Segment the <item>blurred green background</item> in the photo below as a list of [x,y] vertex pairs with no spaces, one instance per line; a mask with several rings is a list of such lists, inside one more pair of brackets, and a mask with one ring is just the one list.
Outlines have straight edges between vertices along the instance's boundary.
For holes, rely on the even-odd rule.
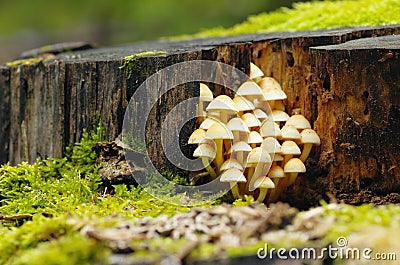
[[23,51],[54,43],[72,41],[83,41],[94,42],[100,45],[113,45],[139,41],[151,40],[174,35],[195,33],[202,29],[219,26],[228,27],[244,20],[248,15],[271,11],[283,6],[290,6],[294,0],[161,0],[147,0],[143,1],[135,0],[88,0],[84,1],[74,0],[12,0],[0,0],[0,64],[16,58]]

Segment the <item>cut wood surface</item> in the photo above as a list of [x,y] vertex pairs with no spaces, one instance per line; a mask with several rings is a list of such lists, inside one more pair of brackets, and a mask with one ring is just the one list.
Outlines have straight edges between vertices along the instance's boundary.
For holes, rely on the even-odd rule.
[[[299,178],[300,191],[319,184],[319,192],[309,200],[326,199],[326,193],[338,187],[348,186],[355,190],[373,185],[377,191],[394,192],[399,190],[399,129],[400,125],[399,94],[400,85],[398,36],[378,37],[400,34],[400,26],[383,26],[304,32],[249,35],[172,42],[166,41],[139,43],[131,45],[61,53],[51,59],[28,65],[1,66],[0,71],[0,162],[10,161],[13,165],[26,160],[33,162],[39,156],[61,156],[67,146],[79,140],[83,128],[91,129],[99,114],[107,128],[107,139],[112,140],[121,132],[125,110],[131,97],[140,84],[156,71],[179,62],[201,59],[219,61],[229,64],[247,73],[251,61],[260,66],[266,75],[276,78],[281,84],[288,97],[285,103],[289,114],[296,108],[309,119],[321,137],[322,145],[314,150],[307,166],[308,172]],[[158,134],[163,121],[170,110],[181,101],[198,95],[197,84],[191,83],[170,91],[162,103],[156,104],[147,123],[147,139],[152,140],[147,150],[154,164],[161,170],[174,170],[164,155]],[[139,58],[137,66],[129,78],[121,67],[124,57],[146,51],[165,51],[166,53]],[[178,124],[168,124],[171,136],[178,137],[183,151],[188,157],[192,150],[186,144],[186,139],[195,126],[194,121],[185,125],[185,131],[179,131]],[[219,86],[211,86],[215,95],[231,92]],[[149,95],[157,93],[149,91]],[[353,186],[346,184],[355,182]]]

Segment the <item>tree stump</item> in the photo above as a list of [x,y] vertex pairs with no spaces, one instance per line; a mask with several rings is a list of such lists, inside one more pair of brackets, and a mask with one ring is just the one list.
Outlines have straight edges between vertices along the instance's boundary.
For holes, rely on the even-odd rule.
[[[199,59],[224,62],[248,73],[251,60],[261,68],[265,74],[278,80],[288,97],[285,103],[288,113],[297,108],[311,121],[321,138],[322,146],[313,150],[307,164],[308,172],[299,177],[295,188],[281,198],[303,208],[316,203],[321,199],[328,199],[331,193],[340,199],[339,195],[351,192],[356,193],[367,190],[377,194],[386,194],[399,191],[400,98],[399,93],[400,85],[398,36],[382,37],[400,33],[400,26],[383,26],[317,31],[250,35],[171,42],[165,41],[141,43],[125,46],[94,49],[56,54],[54,58],[29,64],[0,66],[0,125],[1,129],[0,148],[0,162],[9,161],[14,164],[27,160],[32,162],[39,156],[61,156],[67,146],[79,140],[83,128],[91,129],[97,117],[101,118],[107,128],[107,139],[112,140],[121,132],[125,110],[130,99],[141,83],[158,70],[177,63]],[[146,139],[152,140],[147,149],[152,161],[160,171],[167,170],[176,171],[165,156],[158,133],[169,111],[183,100],[198,96],[197,83],[192,82],[171,90],[161,101],[155,104],[147,124]],[[171,136],[180,137],[179,142],[184,154],[189,157],[193,150],[185,143],[195,125],[195,121],[189,121],[181,131],[179,125],[173,122],[167,126]],[[124,57],[147,51],[162,51],[166,54],[155,54],[139,58],[130,76],[121,67]],[[211,85],[214,94],[232,94],[229,90],[217,85]],[[157,93],[157,86],[148,91],[149,99]],[[352,198],[341,197],[347,202]]]

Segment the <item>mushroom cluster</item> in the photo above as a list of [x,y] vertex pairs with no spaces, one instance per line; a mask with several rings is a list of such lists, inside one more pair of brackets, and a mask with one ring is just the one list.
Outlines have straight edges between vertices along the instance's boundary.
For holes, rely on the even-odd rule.
[[213,179],[219,178],[219,181],[229,183],[233,197],[237,199],[241,198],[244,194],[253,195],[258,202],[269,202],[276,201],[282,192],[289,186],[294,184],[299,173],[306,172],[305,162],[309,155],[313,145],[320,145],[320,139],[316,132],[312,129],[309,121],[299,113],[289,116],[285,111],[284,101],[287,97],[278,82],[273,77],[264,77],[264,73],[255,64],[251,63],[249,80],[245,81],[237,90],[233,99],[226,95],[220,95],[214,98],[213,93],[206,84],[200,83],[200,101],[198,107],[198,127],[190,136],[188,143],[198,145],[192,156],[201,159],[207,171],[198,175],[203,176],[208,175]]

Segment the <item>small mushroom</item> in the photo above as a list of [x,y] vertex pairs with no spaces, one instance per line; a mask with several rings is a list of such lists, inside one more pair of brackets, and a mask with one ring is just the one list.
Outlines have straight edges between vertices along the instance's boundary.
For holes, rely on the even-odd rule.
[[259,189],[259,193],[258,197],[256,201],[262,203],[264,200],[266,196],[269,189],[273,189],[275,188],[275,184],[273,182],[269,177],[265,176],[259,176],[254,183],[255,188],[257,188]]
[[250,71],[249,78],[256,82],[257,82],[256,80],[262,79],[260,78],[264,76],[264,74],[260,68],[254,64],[255,63],[250,62]]
[[249,144],[243,141],[241,141],[239,142],[234,143],[228,152],[229,153],[230,153],[232,158],[232,156],[236,157],[237,161],[239,161],[243,166],[246,158],[247,160],[247,155],[252,149]]
[[287,162],[290,159],[295,155],[299,155],[301,154],[301,150],[300,149],[294,141],[289,140],[284,142],[283,142],[281,146],[281,154],[284,155],[284,160],[282,164],[284,166]]
[[[235,143],[240,141],[245,140],[247,141],[248,136],[250,132],[247,126],[243,120],[241,118],[237,117],[236,118],[232,118],[228,123],[227,126],[232,132],[234,137],[234,141]],[[241,137],[241,133],[245,134],[247,136],[245,137]]]
[[320,139],[318,135],[314,130],[310,129],[304,129],[300,134],[301,138],[300,139],[300,143],[303,144],[303,148],[302,152],[300,156],[300,160],[303,162],[305,162],[309,155],[311,151],[313,145],[320,145]]
[[211,161],[213,160],[216,154],[216,149],[215,151],[214,146],[207,144],[200,144],[195,150],[193,154],[193,157],[198,157],[202,159],[202,162],[207,171],[214,180],[217,176],[213,168],[211,167],[210,162]]
[[205,137],[214,140],[216,145],[216,152],[215,163],[217,167],[217,172],[219,172],[219,170],[223,162],[223,156],[224,152],[223,147],[223,140],[225,139],[232,140],[233,138],[232,132],[227,128],[225,124],[221,123],[214,123],[207,131]]
[[303,115],[299,114],[294,114],[296,115],[292,115],[286,122],[285,125],[291,125],[295,127],[300,131],[304,129],[310,129],[311,127],[310,123],[309,122]]
[[255,109],[254,104],[250,101],[244,97],[242,96],[236,96],[233,98],[233,102],[234,102],[236,106],[239,111],[238,115],[241,116],[243,113],[247,111],[251,111]]
[[254,102],[255,98],[256,99],[260,101],[264,101],[267,100],[264,95],[260,87],[255,82],[251,81],[246,81],[240,86],[236,92],[237,97],[238,96],[242,96],[248,99],[249,100]]
[[264,139],[261,145],[261,148],[265,150],[270,154],[271,158],[272,158],[274,154],[281,153],[281,146],[277,139],[273,137],[268,137]]
[[289,119],[289,115],[285,112],[280,110],[272,110],[272,118],[274,122],[276,122],[279,126],[280,122],[285,122]]
[[260,130],[260,134],[263,138],[268,137],[280,138],[282,136],[281,131],[278,124],[271,120],[264,120],[261,125]]
[[263,89],[265,88],[272,87],[282,90],[282,89],[278,81],[272,77],[264,77],[258,82],[257,82],[259,86]]
[[295,183],[295,181],[299,173],[303,173],[306,172],[306,168],[302,161],[300,159],[296,158],[292,158],[285,164],[284,168],[284,172],[289,174],[288,186],[289,186]]
[[212,117],[208,117],[200,124],[199,129],[202,129],[207,130],[215,123],[221,122],[216,118]]
[[253,112],[254,116],[259,120],[262,122],[266,119],[268,119],[268,115],[261,109],[254,109]]
[[212,101],[210,103],[206,108],[207,112],[219,112],[220,114],[220,118],[221,122],[225,123],[228,122],[228,116],[231,115],[237,114],[239,111],[231,98],[225,95],[221,95],[217,97]]
[[249,143],[253,149],[254,148],[260,145],[263,141],[263,139],[260,134],[256,131],[251,131],[249,135],[248,141],[248,145]]
[[196,129],[190,136],[188,140],[188,144],[198,144],[202,143],[205,137],[205,135],[206,131],[203,129]]
[[251,191],[255,190],[254,183],[257,178],[263,175],[266,175],[270,166],[271,166],[272,162],[271,158],[267,151],[263,149],[260,147],[255,147],[249,154],[247,158],[246,167],[246,168],[250,168],[248,170],[248,177],[247,175],[248,181],[246,189],[247,190]]
[[273,165],[268,173],[268,177],[272,180],[275,186],[275,189],[271,190],[268,201],[274,201],[278,198],[275,198],[276,190],[278,188],[280,181],[280,180],[285,178],[285,174],[283,168],[277,165]]
[[247,181],[241,170],[235,168],[231,168],[223,172],[220,177],[220,182],[229,182],[231,190],[232,193],[234,198],[237,199],[241,198],[240,194],[239,193],[239,189],[237,183],[243,183],[247,182]]
[[255,114],[250,113],[246,113],[242,115],[241,118],[250,130],[256,130],[261,126],[261,122],[253,115]]
[[221,166],[220,170],[223,171],[227,170],[231,168],[235,168],[241,170],[242,172],[244,168],[243,167],[239,161],[233,158],[229,158],[231,159],[227,159]]
[[281,129],[281,134],[282,134],[280,138],[282,140],[291,140],[295,141],[300,140],[300,134],[298,130],[297,130],[295,126],[286,124]]
[[274,79],[270,77],[265,77],[259,82],[259,86],[260,86],[264,94],[264,95],[267,99],[272,110],[273,109],[275,108],[275,102],[283,100],[287,98],[287,96],[281,88],[278,82]]
[[200,83],[200,92],[199,103],[197,112],[199,119],[200,123],[201,122],[205,119],[204,102],[211,102],[213,99],[213,94],[212,92],[206,84],[202,83]]

